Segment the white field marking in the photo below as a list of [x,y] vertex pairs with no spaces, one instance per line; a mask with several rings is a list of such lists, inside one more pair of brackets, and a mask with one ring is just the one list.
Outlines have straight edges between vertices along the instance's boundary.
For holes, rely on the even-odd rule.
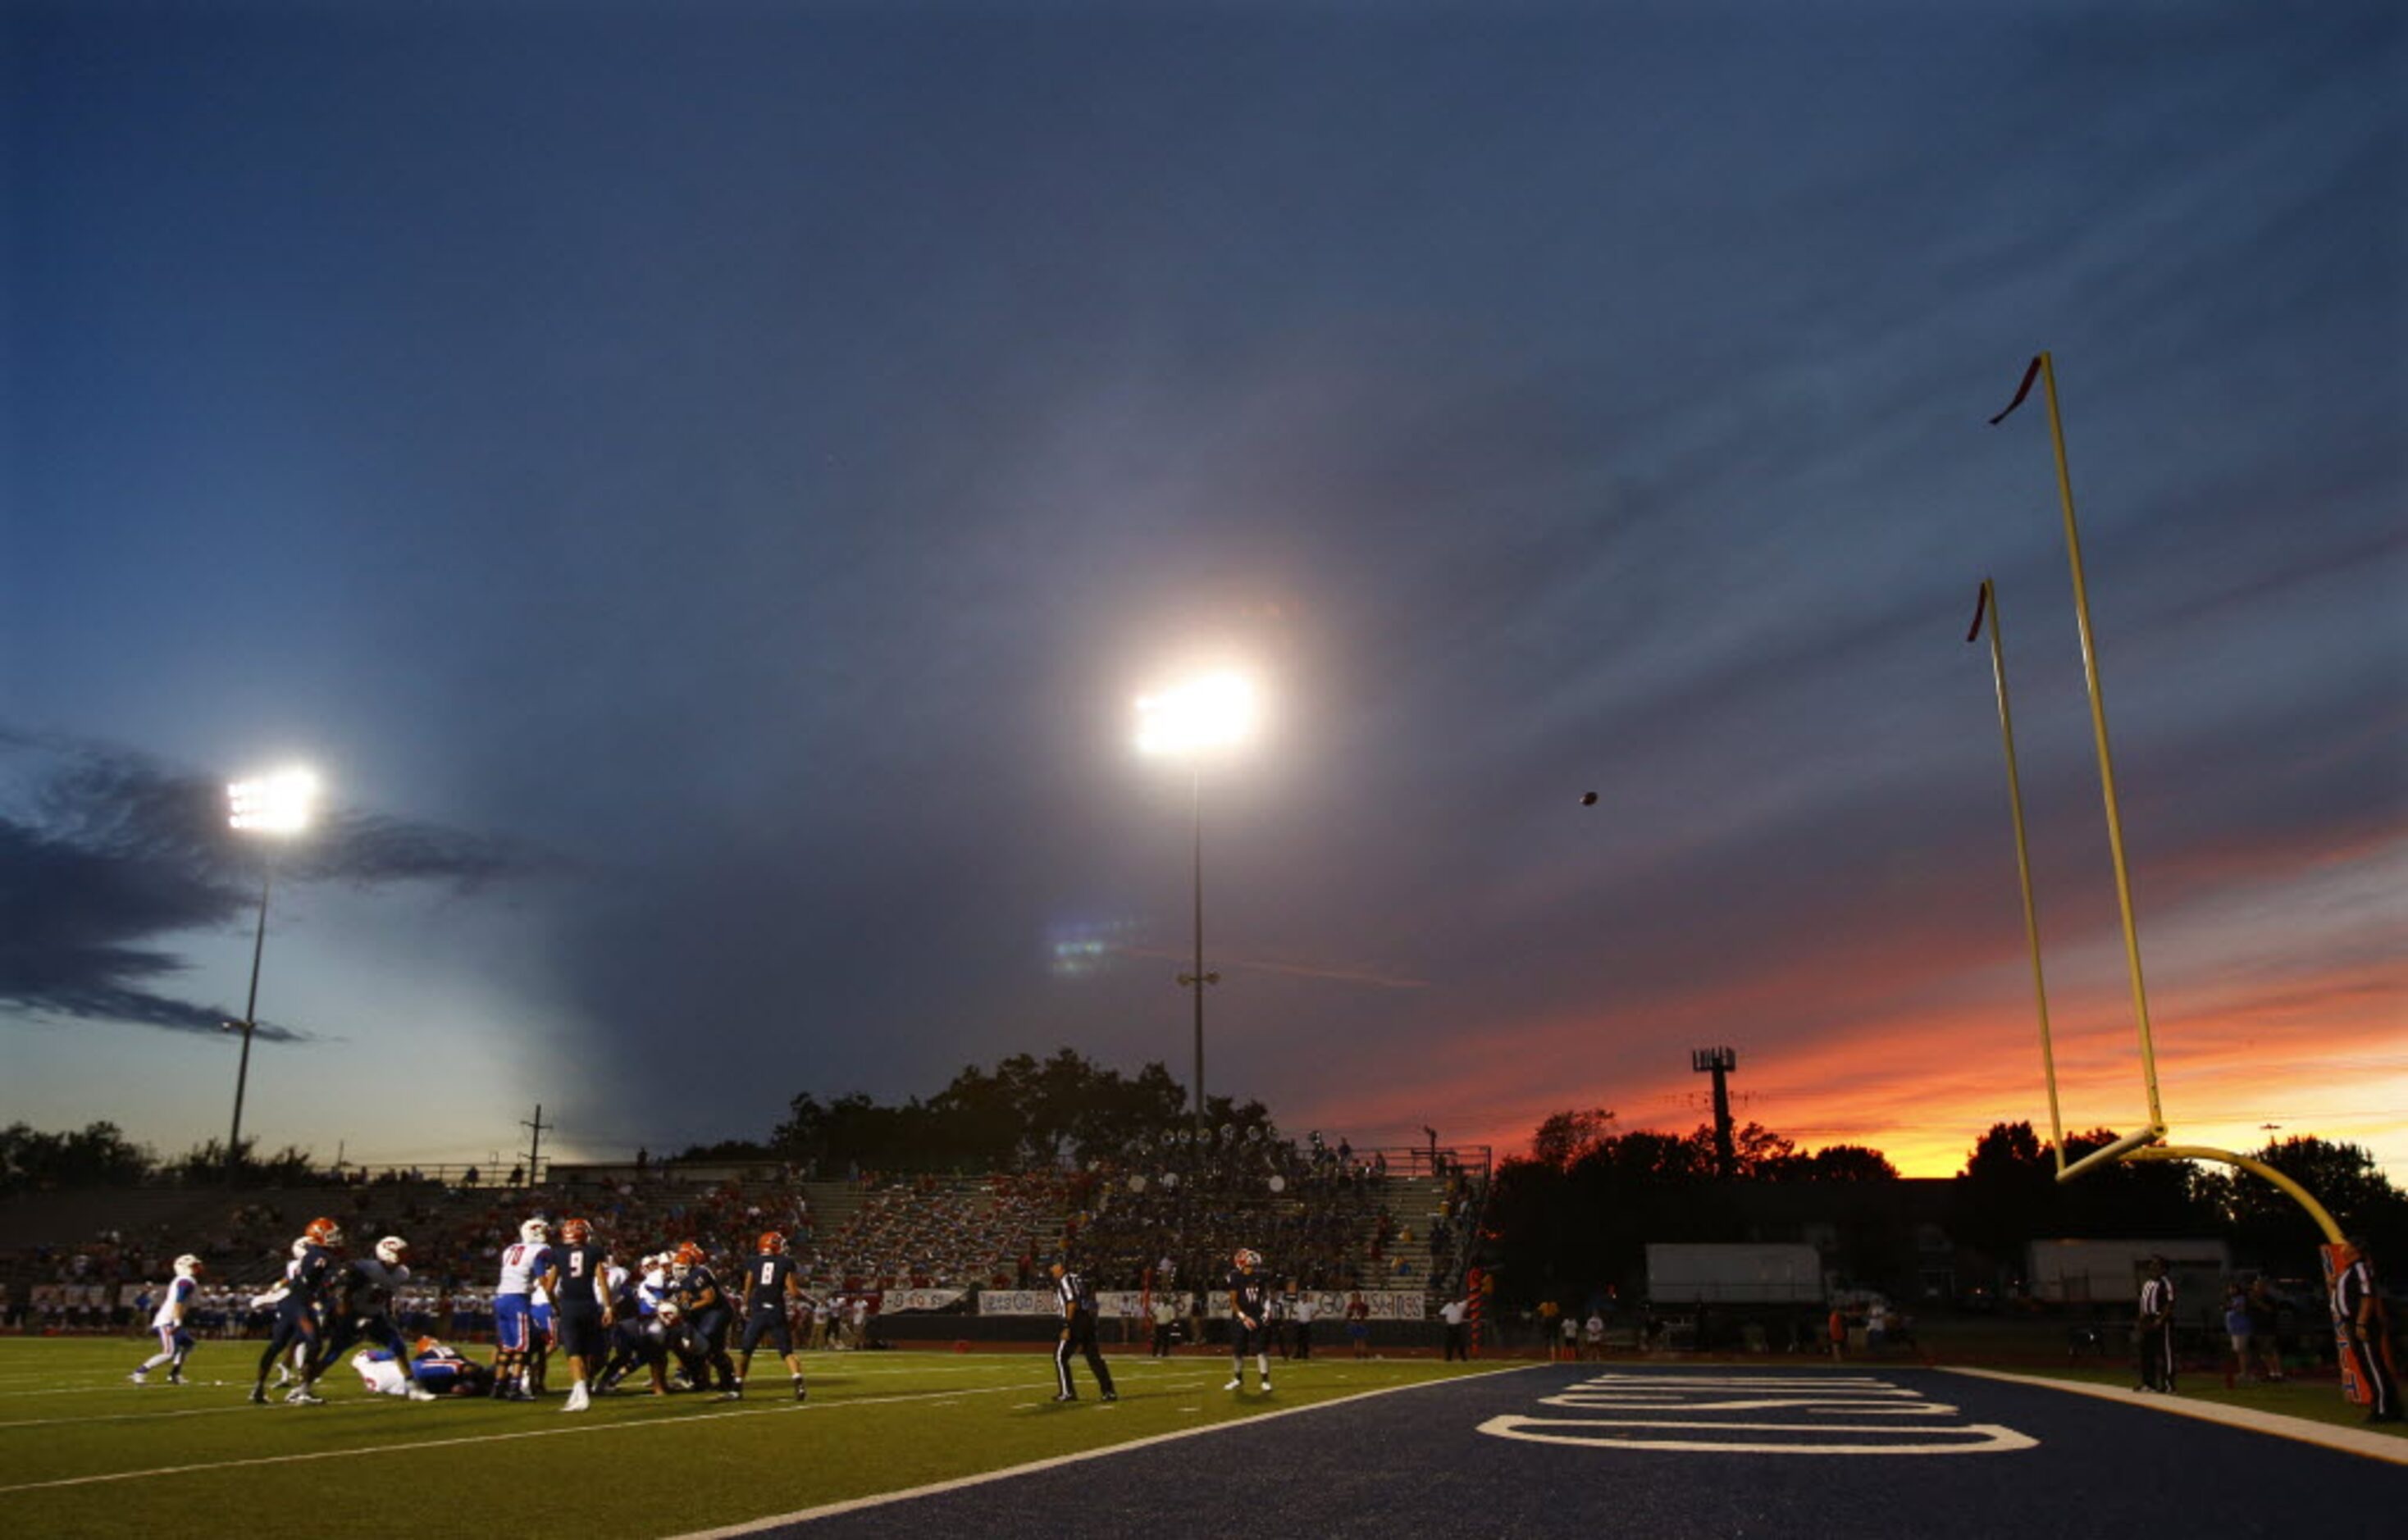
[[[1237,1429],[1254,1427],[1265,1421],[1312,1413],[1367,1399],[1541,1367],[1536,1363],[1515,1365],[1356,1392],[1304,1406],[1292,1405],[1194,1428],[1153,1435],[1108,1447],[1044,1459],[1000,1470],[752,1520],[740,1524],[678,1536],[673,1540],[726,1540],[776,1528],[962,1490],[1169,1443]],[[1200,1412],[1201,1407],[1182,1408]]]
[[1786,1408],[1828,1411],[1843,1408],[1854,1415],[1914,1416],[1951,1416],[1959,1410],[1956,1406],[1919,1401],[1912,1405],[1869,1405],[1854,1398],[1781,1397],[1707,1401],[1573,1394],[1540,1398],[1542,1405],[1570,1408],[1641,1411],[1764,1411]]
[[[2001,1424],[1970,1424],[1952,1429],[1903,1428],[1897,1425],[1807,1425],[1773,1423],[1657,1421],[1561,1420],[1498,1416],[1478,1426],[1479,1433],[1522,1441],[1631,1451],[1735,1452],[1822,1455],[1886,1455],[2015,1451],[2038,1447],[2038,1441]],[[1897,1442],[1814,1444],[1715,1439],[1686,1440],[1555,1433],[1529,1431],[1542,1428],[1721,1430],[1751,1432],[1792,1432],[1980,1435],[1980,1442],[1965,1440],[1921,1444]]]
[[1802,1395],[1825,1395],[1832,1401],[1876,1401],[1880,1398],[1911,1401],[1920,1391],[1883,1383],[1861,1386],[1828,1386],[1810,1378],[1755,1378],[1751,1381],[1700,1381],[1691,1378],[1589,1378],[1565,1391],[1565,1395],[1660,1395],[1668,1401],[1685,1395],[1762,1395],[1767,1390],[1795,1390]]
[[2243,1407],[2186,1399],[2181,1396],[2140,1395],[2115,1385],[2059,1380],[1999,1371],[1952,1366],[1944,1372],[2008,1383],[2033,1386],[2111,1401],[2141,1410],[2174,1415],[2231,1426],[2357,1454],[2397,1464],[2408,1465],[2408,1439],[2370,1430]]
[[730,1418],[830,1412],[862,1406],[924,1401],[943,1397],[1019,1391],[1025,1386],[1013,1385],[964,1390],[958,1390],[846,1400],[835,1403],[797,1403],[678,1416],[636,1417],[622,1420],[587,1422],[573,1426],[408,1442],[79,1476],[0,1487],[0,1494],[248,1467],[292,1463],[373,1454],[404,1453],[441,1447],[612,1432]]
[[[238,1415],[246,1412],[257,1416],[260,1409],[246,1401],[233,1405],[166,1411],[119,1413],[0,1421],[0,1430],[39,1427],[78,1427],[103,1421],[150,1420],[208,1415]],[[354,1410],[371,1406],[375,1403],[360,1397],[345,1396],[338,1399],[329,1399],[326,1409],[334,1411]],[[387,1403],[399,1404],[395,1398],[380,1398]]]
[[[188,1380],[183,1386],[170,1386],[163,1379],[155,1385],[136,1387],[120,1376],[87,1384],[61,1386],[55,1376],[39,1376],[48,1389],[18,1390],[0,1390],[0,1397],[143,1391],[160,1399],[194,1390],[248,1387],[250,1380]],[[1015,1366],[1012,1359],[996,1354],[982,1363],[946,1362],[924,1368],[900,1366],[860,1369],[835,1376],[848,1381],[857,1377],[909,1376],[920,1376],[931,1372],[960,1374],[1000,1373]],[[953,1355],[902,1355],[953,1358]],[[97,1420],[101,1419],[57,1419],[55,1420]],[[815,1376],[807,1374],[807,1384]]]
[[1854,1390],[1870,1392],[1899,1393],[1898,1388],[1880,1377],[1828,1375],[1811,1372],[1778,1375],[1713,1375],[1680,1373],[1658,1374],[1605,1374],[1579,1383],[1590,1386],[1642,1386],[1676,1390],[1691,1386],[1759,1388],[1813,1384],[1816,1389],[1842,1392]]

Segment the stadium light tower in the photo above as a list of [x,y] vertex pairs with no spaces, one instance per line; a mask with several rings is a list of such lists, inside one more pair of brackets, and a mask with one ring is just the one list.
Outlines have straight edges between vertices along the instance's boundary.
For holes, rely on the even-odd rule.
[[[293,768],[266,777],[233,783],[227,788],[232,830],[288,839],[307,830],[313,817],[319,788],[315,776],[307,769]],[[222,1023],[223,1030],[240,1032],[242,1039],[231,1128],[226,1155],[228,1178],[231,1183],[239,1171],[240,1133],[251,1043],[256,1028],[256,1005],[274,862],[272,852],[265,863],[246,1011],[242,1020]]]
[[1218,972],[1209,973],[1204,968],[1201,811],[1201,769],[1207,756],[1237,747],[1252,737],[1259,717],[1255,690],[1248,679],[1230,672],[1201,677],[1171,689],[1138,697],[1136,748],[1146,756],[1184,758],[1191,768],[1194,791],[1194,971],[1178,976],[1178,985],[1194,991],[1194,1099],[1197,1128],[1203,1131],[1206,1115],[1204,1067],[1204,993],[1207,986],[1219,983]]

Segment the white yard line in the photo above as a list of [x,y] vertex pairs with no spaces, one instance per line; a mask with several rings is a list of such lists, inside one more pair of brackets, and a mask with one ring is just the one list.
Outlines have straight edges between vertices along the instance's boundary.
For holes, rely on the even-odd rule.
[[[637,1417],[623,1420],[447,1438],[426,1439],[390,1444],[120,1472],[0,1486],[0,1495],[21,1492],[250,1467],[265,1466],[538,1438],[568,1436],[658,1427],[671,1419],[661,1417]],[[790,1403],[757,1408],[739,1408],[676,1417],[678,1425],[731,1418],[840,1411],[857,1407],[980,1394],[1025,1392],[1025,1383],[988,1388],[954,1389],[890,1396],[850,1399],[833,1403]]]
[[1983,1369],[1943,1366],[1944,1372],[2003,1382],[2037,1386],[2108,1401],[2147,1411],[2175,1415],[2297,1440],[2398,1464],[2408,1465],[2408,1437],[2221,1404],[2185,1399],[2181,1395],[2143,1394],[2113,1385],[2057,1379]]

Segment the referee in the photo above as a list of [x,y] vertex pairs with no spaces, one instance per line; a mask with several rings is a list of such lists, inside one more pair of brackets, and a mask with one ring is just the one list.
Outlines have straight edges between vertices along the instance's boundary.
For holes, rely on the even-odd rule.
[[1098,1347],[1095,1295],[1082,1275],[1056,1260],[1050,1267],[1062,1310],[1064,1322],[1055,1355],[1058,1386],[1057,1404],[1078,1401],[1069,1368],[1074,1352],[1082,1354],[1098,1385],[1102,1402],[1111,1403],[1118,1400],[1112,1378]]

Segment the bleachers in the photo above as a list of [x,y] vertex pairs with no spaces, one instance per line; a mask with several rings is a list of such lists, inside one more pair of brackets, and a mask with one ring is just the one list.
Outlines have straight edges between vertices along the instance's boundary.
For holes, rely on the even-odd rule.
[[361,1249],[386,1233],[407,1237],[417,1279],[431,1292],[490,1290],[502,1251],[530,1214],[587,1217],[624,1262],[693,1240],[716,1261],[750,1256],[762,1230],[786,1233],[814,1290],[1025,1287],[1040,1281],[1044,1260],[1068,1251],[1100,1288],[1137,1288],[1166,1256],[1182,1280],[1218,1279],[1236,1246],[1256,1248],[1273,1275],[1320,1288],[1452,1289],[1459,1280],[1465,1241],[1473,1230],[1484,1170],[1448,1163],[1435,1175],[1415,1151],[1412,1165],[1256,1155],[1248,1162],[1096,1161],[1085,1171],[801,1181],[775,1167],[706,1171],[698,1181],[673,1168],[571,1170],[569,1181],[517,1189],[400,1180],[248,1191],[165,1187],[20,1196],[0,1205],[0,1278],[21,1301],[36,1282],[161,1282],[174,1255],[189,1250],[205,1258],[211,1285],[242,1293],[265,1288],[280,1274],[293,1237],[317,1214],[336,1218]]

